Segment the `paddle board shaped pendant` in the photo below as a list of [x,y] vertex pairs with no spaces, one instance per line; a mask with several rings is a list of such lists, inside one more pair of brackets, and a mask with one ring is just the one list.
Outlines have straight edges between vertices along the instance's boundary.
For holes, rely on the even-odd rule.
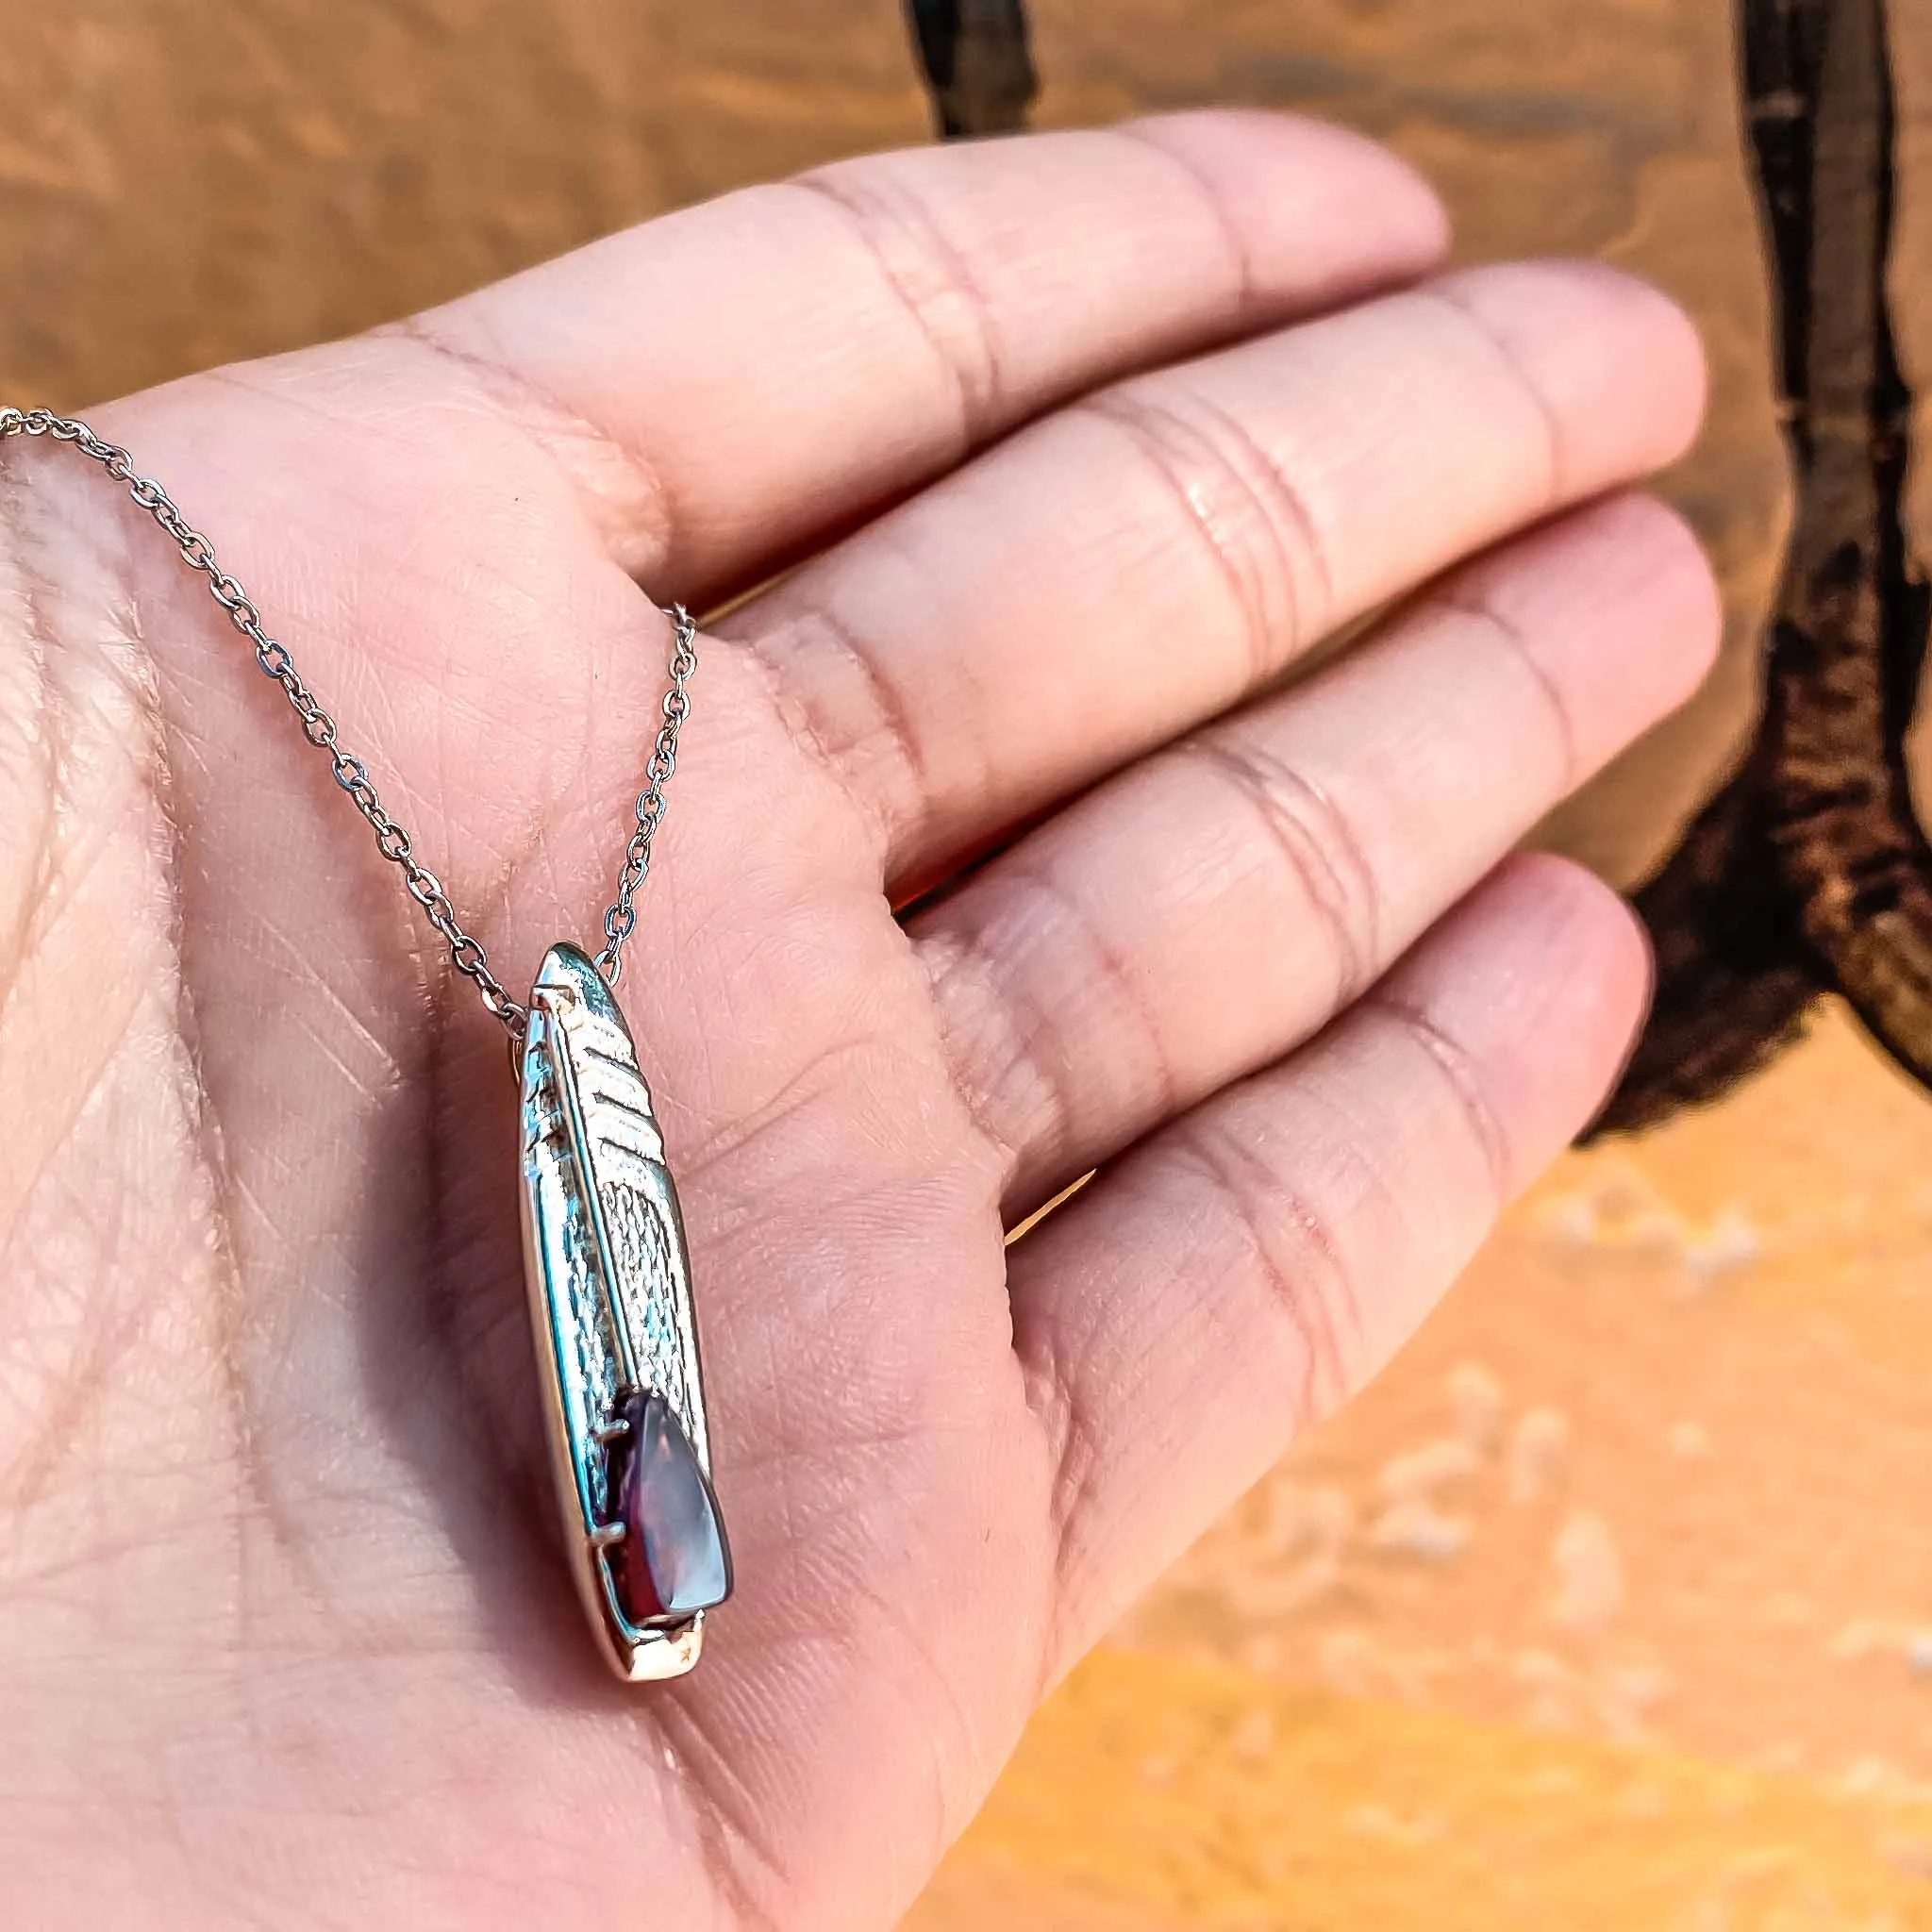
[[714,1493],[685,1239],[674,1183],[627,1026],[595,962],[575,946],[559,942],[545,957],[529,1002],[521,1065],[522,1197],[528,1290],[565,1537],[585,1608],[612,1669],[628,1682],[670,1678],[691,1671],[700,1656],[705,1614],[729,1596],[732,1581],[728,1544]]

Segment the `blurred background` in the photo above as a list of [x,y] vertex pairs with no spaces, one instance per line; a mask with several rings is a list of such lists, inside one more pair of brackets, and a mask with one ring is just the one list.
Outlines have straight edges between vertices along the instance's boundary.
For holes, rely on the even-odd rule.
[[[1040,1717],[1008,1776],[908,1924],[911,1932],[1192,1932],[1192,1928],[1670,1928],[1670,1932],[1899,1932],[1932,1921],[1932,1108],[1827,1000],[1801,1042],[1720,1106],[1573,1156],[1515,1214],[1430,1326],[1366,1399],[1311,1439],[1189,1556]],[[646,0],[0,0],[0,395],[69,408],[203,365],[362,327],[685,201],[841,154],[929,138],[931,118],[896,0],[756,0],[696,8]],[[1761,630],[1789,508],[1771,387],[1766,276],[1740,137],[1729,8],[1697,0],[1031,0],[1042,126],[1216,100],[1294,107],[1388,139],[1442,187],[1466,257],[1582,250],[1641,269],[1702,321],[1716,374],[1710,434],[1668,487],[1714,548],[1732,620],[1724,667],[1703,697],[1544,831],[1624,884],[1654,865],[1751,733]],[[1892,7],[1902,124],[1895,318],[1907,370],[1932,347],[1932,8]]]

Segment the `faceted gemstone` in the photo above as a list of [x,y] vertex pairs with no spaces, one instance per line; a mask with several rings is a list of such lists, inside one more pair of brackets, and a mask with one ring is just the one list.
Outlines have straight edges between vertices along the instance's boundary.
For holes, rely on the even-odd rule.
[[629,1427],[613,1451],[611,1491],[625,1535],[609,1552],[618,1601],[633,1625],[677,1623],[724,1601],[732,1590],[731,1559],[715,1497],[691,1441],[665,1396],[651,1391],[628,1394],[619,1412]]

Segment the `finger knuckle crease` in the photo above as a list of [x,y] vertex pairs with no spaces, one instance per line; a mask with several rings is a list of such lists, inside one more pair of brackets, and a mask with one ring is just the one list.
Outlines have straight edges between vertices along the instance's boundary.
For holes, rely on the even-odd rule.
[[649,569],[673,547],[671,495],[660,471],[647,457],[553,392],[511,358],[458,337],[428,315],[419,314],[382,325],[370,333],[408,343],[446,367],[496,408],[551,462],[597,529],[608,549],[629,568]]
[[1453,284],[1438,283],[1418,291],[1424,300],[1432,301],[1455,318],[1458,326],[1491,358],[1536,424],[1541,447],[1544,476],[1541,493],[1546,508],[1563,501],[1570,495],[1568,437],[1560,411],[1532,373],[1518,349]]
[[1092,1032],[1106,1034],[1109,1072],[1103,1107],[1159,1119],[1177,1105],[1177,1084],[1158,1010],[1141,984],[1131,960],[1108,940],[1079,898],[1042,872],[1014,868],[1007,874],[1005,892],[1016,895],[996,912],[1002,926],[1026,934],[1024,946],[996,946],[984,924],[954,934],[935,971],[934,989],[957,1076],[969,1095],[973,1116],[995,1145],[1008,1187],[1024,1165],[1041,1164],[1053,1179],[1089,1138],[1088,1119],[1095,1110],[1094,1056],[1079,1051],[1090,1029],[1069,1027],[1067,1003],[1034,989],[1034,961],[1048,960],[1053,985],[1104,987],[1108,1011]]
[[1287,1320],[1298,1368],[1292,1424],[1299,1430],[1344,1399],[1350,1381],[1351,1337],[1358,1341],[1363,1326],[1359,1289],[1340,1235],[1309,1195],[1293,1189],[1268,1160],[1232,1133],[1199,1125],[1180,1132],[1176,1156],[1205,1182],[1244,1247],[1250,1266],[1270,1305]]
[[1197,392],[1181,393],[1171,380],[1158,391],[1144,383],[1107,391],[1080,407],[1127,438],[1224,584],[1245,640],[1245,681],[1256,684],[1273,675],[1325,625],[1336,598],[1324,534],[1304,492],[1235,416]]
[[1208,174],[1178,149],[1153,136],[1147,129],[1130,125],[1114,129],[1114,137],[1164,160],[1174,178],[1191,192],[1227,264],[1230,311],[1239,316],[1251,315],[1260,305],[1261,289],[1248,242],[1224,196]]
[[1478,1061],[1424,1008],[1392,991],[1383,990],[1371,996],[1374,1008],[1393,1022],[1436,1068],[1455,1108],[1483,1160],[1498,1208],[1509,1197],[1515,1160],[1507,1126],[1493,1100]]
[[1440,607],[1473,622],[1515,663],[1545,708],[1559,760],[1558,786],[1566,795],[1583,774],[1577,726],[1567,694],[1536,651],[1534,640],[1499,604],[1491,593],[1478,590],[1457,591],[1452,588],[1438,594]]
[[969,263],[923,198],[902,183],[874,177],[861,181],[857,173],[832,168],[797,175],[791,185],[836,209],[872,260],[885,286],[915,325],[956,398],[962,449],[981,441],[1004,414],[1003,352],[995,308]]
[[1350,1001],[1372,980],[1381,962],[1383,916],[1380,887],[1374,866],[1349,817],[1323,787],[1258,744],[1208,734],[1183,741],[1179,754],[1201,760],[1235,789],[1279,856],[1292,887],[1323,922],[1335,960],[1337,1003]]
[[956,1091],[971,1123],[994,1159],[998,1189],[1004,1194],[1018,1171],[1021,1150],[1029,1136],[1058,1141],[1067,1131],[1073,1104],[1070,1085],[1037,1045],[1045,1016],[1027,1010],[1024,995],[1007,983],[1008,975],[979,930],[969,926],[926,936],[920,947],[939,1021],[944,1057]]
[[827,773],[870,819],[882,840],[924,815],[929,783],[913,706],[882,667],[882,656],[829,608],[815,603],[791,611],[779,623],[733,636],[763,675],[787,734],[808,760]]

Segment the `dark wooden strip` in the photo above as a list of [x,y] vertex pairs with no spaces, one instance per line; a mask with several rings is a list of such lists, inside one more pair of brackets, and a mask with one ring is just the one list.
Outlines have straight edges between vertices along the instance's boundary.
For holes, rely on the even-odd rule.
[[1023,0],[907,0],[916,47],[932,97],[940,133],[945,140],[1011,131],[1024,126],[1038,88]]
[[1597,1131],[1649,1124],[1685,1103],[1713,1099],[1795,1037],[1817,992],[1839,991],[1900,1066],[1932,1085],[1932,854],[1913,810],[1905,743],[1924,659],[1932,601],[1908,546],[1902,514],[1914,403],[1896,354],[1888,279],[1895,202],[1896,135],[1894,92],[1883,0],[1741,0],[1740,41],[1747,128],[1772,269],[1778,394],[1794,486],[1793,520],[1763,665],[1761,723],[1743,761],[1636,901],[1654,936],[1659,965],[1655,1016]]

